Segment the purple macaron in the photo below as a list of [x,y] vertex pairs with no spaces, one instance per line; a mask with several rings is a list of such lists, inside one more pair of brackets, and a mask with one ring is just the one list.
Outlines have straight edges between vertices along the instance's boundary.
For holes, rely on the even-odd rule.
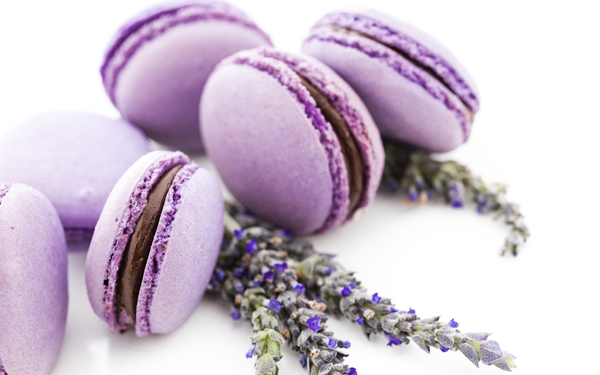
[[365,102],[383,136],[387,137],[434,152],[444,152],[452,150],[468,140],[474,115],[479,110],[479,96],[474,81],[452,53],[426,33],[407,23],[376,10],[350,10],[328,14],[316,23],[303,44],[302,51],[327,64],[351,85]]
[[270,38],[242,11],[224,2],[192,0],[166,3],[147,10],[126,23],[117,33],[107,50],[101,72],[105,90],[124,118],[141,128],[148,136],[172,148],[187,151],[200,151],[202,147],[198,125],[198,105],[205,82],[216,64],[226,57],[238,51],[264,45],[271,45]]
[[207,152],[231,193],[245,206],[259,216],[285,227],[298,234],[321,233],[341,225],[372,202],[381,178],[384,160],[383,148],[378,130],[363,103],[353,90],[328,67],[309,57],[289,54],[265,47],[243,51],[223,61],[208,80],[201,103],[202,132]]
[[46,197],[31,187],[17,183],[1,183],[0,189],[0,374],[49,374],[53,368],[58,356],[63,339],[67,314],[68,297],[67,280],[67,247],[61,223],[56,211]]
[[86,261],[86,284],[90,301],[95,313],[108,323],[112,331],[134,330],[139,337],[154,333],[168,333],[182,325],[192,313],[203,295],[215,265],[223,234],[224,206],[219,182],[208,172],[191,161],[181,152],[154,151],[140,158],[120,179],[111,193],[95,230]]
[[118,121],[92,114],[80,112],[56,112],[36,117],[11,129],[0,142],[0,181],[12,181],[24,183],[38,190],[48,198],[57,210],[69,238],[84,236],[90,237],[111,190],[122,174],[140,157],[150,151],[148,139],[141,131],[125,121]]

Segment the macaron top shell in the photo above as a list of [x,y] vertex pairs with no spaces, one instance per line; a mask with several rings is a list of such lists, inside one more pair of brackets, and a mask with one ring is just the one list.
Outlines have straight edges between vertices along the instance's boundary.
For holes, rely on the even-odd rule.
[[0,276],[0,370],[1,374],[49,374],[54,366],[63,340],[67,313],[68,298],[67,281],[67,247],[59,217],[49,201],[39,192],[23,184],[0,184]]
[[33,187],[43,193],[52,203],[56,209],[67,232],[86,231],[91,232],[95,226],[105,202],[112,188],[121,175],[141,156],[150,151],[148,140],[141,131],[124,121],[116,121],[96,115],[80,112],[57,112],[36,117],[10,130],[0,142],[0,181],[10,181],[21,182]]
[[331,67],[350,83],[366,103],[383,135],[434,151],[449,151],[466,141],[469,136],[474,113],[479,110],[479,97],[475,83],[457,59],[443,46],[428,35],[407,23],[375,10],[350,10],[327,15],[316,24],[303,44],[303,52],[319,59]]
[[197,151],[202,149],[198,125],[198,104],[206,79],[219,61],[237,51],[271,43],[270,38],[243,12],[228,4],[216,1],[189,1],[183,2],[166,3],[150,9],[135,17],[119,30],[107,50],[101,72],[105,89],[114,104],[125,118],[138,126],[152,138],[171,147],[188,151]]
[[270,48],[262,47],[234,55],[222,62],[210,78],[201,103],[202,131],[206,139],[207,152],[216,165],[225,183],[236,198],[255,213],[301,234],[324,232],[337,226],[349,219],[349,189],[348,172],[339,141],[331,125],[325,118],[308,90],[302,83],[300,76],[307,78],[328,100],[345,120],[358,145],[364,165],[364,187],[358,206],[365,207],[372,200],[378,185],[383,165],[383,150],[377,129],[361,101],[347,84],[328,68],[314,59],[287,54]]
[[118,273],[126,246],[146,205],[149,191],[163,173],[175,165],[185,165],[177,174],[167,195],[145,269],[141,288],[139,293],[135,326],[137,336],[143,336],[152,333],[167,333],[180,326],[187,319],[202,296],[208,282],[217,257],[223,230],[223,203],[219,185],[214,177],[194,164],[189,164],[188,157],[179,152],[154,151],[139,159],[123,176],[112,191],[94,233],[86,262],[86,282],[90,301],[95,312],[107,322],[113,331],[123,330],[131,317],[119,315],[115,298]]

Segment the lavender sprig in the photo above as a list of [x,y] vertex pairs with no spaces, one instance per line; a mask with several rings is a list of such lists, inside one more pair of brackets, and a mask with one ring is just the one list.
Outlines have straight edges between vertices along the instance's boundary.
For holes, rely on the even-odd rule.
[[[489,333],[462,333],[457,329],[458,325],[453,319],[446,323],[440,322],[438,317],[420,319],[412,308],[407,311],[398,311],[389,299],[380,297],[377,293],[369,294],[352,272],[347,271],[330,256],[316,252],[311,243],[291,237],[288,233],[254,217],[237,206],[227,204],[227,220],[248,229],[232,233],[243,233],[246,244],[237,243],[236,248],[254,249],[252,241],[256,241],[257,255],[253,257],[231,250],[231,244],[222,251],[219,266],[228,271],[216,271],[212,281],[215,286],[224,285],[223,295],[229,302],[238,300],[243,314],[247,314],[247,306],[253,306],[243,297],[237,297],[235,281],[226,281],[220,284],[217,279],[226,273],[231,275],[228,280],[245,275],[256,275],[247,279],[264,285],[265,274],[272,271],[274,281],[266,283],[266,289],[259,289],[266,295],[279,289],[295,290],[296,302],[288,309],[290,302],[285,299],[286,292],[281,293],[281,300],[287,312],[294,311],[299,300],[305,309],[307,305],[321,312],[327,307],[327,311],[357,323],[366,335],[383,334],[388,340],[388,346],[407,344],[412,340],[422,349],[429,353],[431,346],[443,351],[460,351],[474,364],[492,364],[506,371],[516,367],[514,361],[515,357],[509,353],[501,350],[496,341],[487,340]],[[302,352],[295,335],[292,344],[293,349],[301,352],[307,358],[307,351]],[[324,345],[330,334],[323,332],[323,337],[315,333],[318,342]],[[345,341],[327,341],[327,346],[345,347]],[[306,318],[306,323],[288,322],[287,329],[293,334],[291,327],[310,324]],[[267,300],[260,300],[257,306],[263,309]],[[319,321],[324,321],[325,316],[310,312],[319,317]],[[349,368],[347,374],[354,374],[355,370]],[[279,271],[284,263],[286,264],[284,272]],[[262,270],[262,280],[260,274],[256,270]]]
[[424,203],[431,199],[440,198],[444,200],[454,208],[463,208],[465,201],[471,201],[476,207],[477,212],[481,214],[488,213],[496,214],[496,218],[503,217],[506,224],[510,227],[510,231],[500,252],[501,255],[508,254],[517,255],[522,245],[530,235],[529,230],[525,224],[519,208],[516,204],[507,201],[506,196],[507,187],[502,184],[485,184],[482,179],[472,174],[467,167],[454,161],[441,162],[433,159],[431,154],[386,141],[385,146],[386,161],[382,180],[380,188],[392,191],[400,190],[408,194],[410,201]]
[[278,248],[287,234],[285,231],[272,231],[259,227],[241,228],[238,222],[226,213],[226,231],[218,266],[211,281],[211,289],[220,290],[222,295],[232,306],[232,318],[249,320],[252,324],[255,334],[252,338],[252,346],[246,355],[249,359],[256,355],[255,374],[277,375],[279,370],[276,363],[281,359],[281,345],[287,342],[293,350],[301,354],[301,364],[308,368],[310,375],[356,375],[357,371],[343,362],[346,355],[338,350],[350,346],[349,342],[336,339],[325,323],[329,317],[321,312],[326,308],[325,304],[309,300],[305,296],[305,287],[298,282],[294,266],[296,262]]

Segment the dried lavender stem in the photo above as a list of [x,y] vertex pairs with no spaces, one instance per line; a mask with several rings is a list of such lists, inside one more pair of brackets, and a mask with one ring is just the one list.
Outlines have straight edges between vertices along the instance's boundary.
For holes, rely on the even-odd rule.
[[309,369],[311,375],[327,374],[334,375],[357,375],[356,370],[344,363],[345,355],[337,348],[349,348],[349,342],[335,339],[325,323],[329,317],[323,313],[324,304],[308,300],[304,295],[305,287],[297,281],[297,274],[292,267],[296,262],[276,247],[281,244],[286,233],[282,231],[273,232],[260,227],[249,228],[242,230],[237,222],[226,213],[226,227],[224,243],[217,268],[211,281],[211,289],[220,290],[222,295],[232,305],[232,318],[237,319],[244,318],[252,323],[255,334],[252,338],[252,346],[247,354],[248,359],[256,355],[255,374],[277,375],[279,370],[276,363],[281,359],[281,345],[287,342],[293,350],[301,353],[301,364]]
[[501,255],[508,254],[517,255],[522,245],[530,235],[529,231],[523,220],[523,216],[516,204],[509,202],[506,198],[506,186],[502,184],[486,185],[481,178],[473,175],[467,167],[454,161],[448,161],[442,162],[434,160],[430,154],[423,151],[411,149],[402,145],[386,142],[385,147],[386,161],[382,180],[380,188],[384,190],[405,192],[413,202],[424,203],[431,199],[442,199],[455,208],[462,208],[465,200],[471,201],[476,207],[477,212],[481,214],[492,213],[498,218],[503,217],[505,222],[510,228],[510,232],[500,252]]
[[[515,367],[514,356],[501,350],[497,342],[488,339],[489,333],[463,333],[456,329],[459,325],[453,319],[446,323],[439,322],[439,317],[420,319],[412,309],[405,311],[398,311],[389,299],[380,298],[377,293],[370,295],[353,274],[334,261],[332,256],[316,252],[309,242],[293,238],[290,234],[256,218],[238,207],[227,204],[228,216],[227,220],[226,243],[242,232],[244,241],[233,242],[224,247],[212,283],[235,308],[231,316],[237,317],[241,316],[249,317],[251,313],[257,337],[266,338],[272,330],[280,332],[287,341],[291,331],[293,339],[291,343],[293,349],[302,353],[306,359],[316,348],[320,351],[347,345],[342,341],[331,339],[331,333],[324,331],[309,332],[308,316],[324,321],[326,317],[318,311],[328,307],[327,311],[360,324],[365,335],[382,334],[387,337],[389,347],[413,341],[422,349],[428,352],[432,346],[444,351],[460,351],[474,364],[492,364],[508,372]],[[274,293],[280,296],[278,300],[283,305],[277,321],[277,314],[265,310],[266,298]],[[311,373],[319,374],[327,364],[313,362]],[[336,357],[340,362],[333,365],[331,374],[346,373],[338,370],[344,355]],[[288,318],[301,309],[307,318],[298,318],[290,322]],[[254,256],[246,255],[249,244],[252,249],[255,244],[258,250]],[[296,327],[305,327],[298,336],[294,334]],[[308,341],[301,340],[303,334],[310,334]],[[353,374],[356,370],[346,368],[348,374]],[[257,368],[272,368],[261,363]],[[282,268],[282,264],[286,264],[284,272],[276,273]],[[309,341],[310,350],[302,348]],[[279,336],[275,335],[270,341],[276,341]],[[261,348],[261,357],[266,352]],[[295,300],[287,297],[294,296]]]

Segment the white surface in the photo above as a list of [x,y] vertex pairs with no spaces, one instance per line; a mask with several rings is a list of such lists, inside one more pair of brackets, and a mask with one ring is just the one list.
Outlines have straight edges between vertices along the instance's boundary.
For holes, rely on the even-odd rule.
[[[504,226],[469,210],[454,211],[441,205],[407,206],[400,203],[400,198],[378,197],[373,207],[358,221],[314,240],[320,250],[339,254],[339,261],[355,270],[370,290],[392,298],[400,308],[414,307],[420,316],[442,315],[442,320],[457,319],[463,331],[490,331],[503,348],[519,356],[517,374],[590,373],[596,371],[599,247],[597,238],[599,208],[597,162],[599,84],[597,3],[573,1],[559,7],[548,1],[509,1],[499,2],[463,1],[276,1],[232,1],[250,14],[272,37],[277,46],[295,52],[312,23],[329,10],[345,5],[368,5],[395,14],[427,31],[450,48],[471,72],[481,91],[482,103],[469,144],[448,156],[463,161],[488,180],[509,183],[509,199],[520,203],[533,236],[517,259],[496,256],[507,230]],[[108,0],[96,1],[3,1],[0,13],[0,134],[24,119],[43,112],[63,109],[86,110],[114,117],[118,115],[103,92],[98,70],[106,43],[122,21],[153,2]],[[248,323],[231,321],[227,305],[214,295],[206,297],[186,325],[173,334],[139,339],[132,334],[110,334],[107,325],[94,315],[85,294],[84,271],[85,252],[70,253],[70,306],[65,342],[54,374],[197,374],[202,373],[253,374],[253,362],[244,358],[251,332]],[[416,345],[388,348],[381,337],[368,342],[352,323],[333,319],[330,325],[340,337],[352,341],[348,362],[363,374],[500,374],[496,367],[476,369],[461,353],[422,352]],[[281,374],[303,374],[296,354],[286,349]]]

